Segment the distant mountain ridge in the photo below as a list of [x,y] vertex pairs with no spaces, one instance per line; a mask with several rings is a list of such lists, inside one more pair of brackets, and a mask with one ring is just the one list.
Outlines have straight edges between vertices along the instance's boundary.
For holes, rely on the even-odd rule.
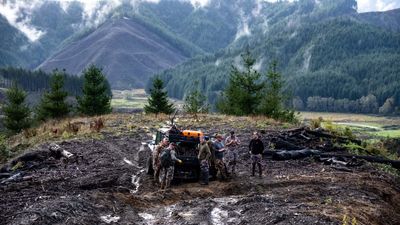
[[82,39],[65,46],[63,50],[54,55],[39,66],[39,68],[45,71],[50,71],[56,68],[62,68],[73,74],[80,74],[88,65],[93,64],[100,66],[114,88],[132,88],[143,87],[150,76],[165,69],[170,68],[185,60],[190,56],[167,40],[135,19],[126,18],[111,20],[106,22],[93,32]]

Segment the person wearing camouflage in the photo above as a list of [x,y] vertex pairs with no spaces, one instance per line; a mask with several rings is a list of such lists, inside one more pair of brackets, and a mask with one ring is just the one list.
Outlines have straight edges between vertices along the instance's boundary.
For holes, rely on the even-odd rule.
[[[175,143],[171,143],[168,148],[166,148],[162,151],[169,151],[170,157],[169,155],[170,162],[166,163],[162,163],[160,159],[161,164],[160,175],[160,179],[161,189],[167,189],[169,188],[174,175],[174,166],[176,162],[181,163],[183,162],[176,157],[175,147],[176,149],[176,145]],[[163,153],[161,153],[160,156],[161,158]]]
[[211,154],[210,149],[204,137],[200,137],[200,142],[198,158],[200,162],[201,176],[201,180],[202,180],[201,184],[206,185],[208,185],[209,181],[209,170]]
[[160,162],[159,156],[161,152],[163,149],[168,147],[169,143],[169,142],[168,138],[165,137],[156,147],[152,153],[152,163],[154,172],[153,177],[154,175],[154,181],[158,182],[159,181],[160,167],[161,167]]
[[240,140],[235,136],[234,131],[231,131],[230,134],[231,135],[227,137],[225,141],[225,145],[227,148],[226,155],[225,153],[225,158],[228,169],[228,171],[232,176],[236,174],[236,165],[238,157],[238,147],[240,144]]
[[258,165],[259,171],[259,176],[262,177],[262,167],[261,162],[262,158],[262,154],[264,150],[264,145],[262,141],[260,139],[258,132],[254,132],[251,140],[249,146],[249,153],[251,154],[252,166],[252,176],[255,176],[255,169],[256,165]]
[[215,135],[216,141],[213,142],[213,147],[215,155],[214,154],[215,160],[215,167],[219,174],[220,174],[221,180],[226,180],[227,178],[226,168],[223,160],[225,148],[224,149],[223,139],[222,135],[218,134]]

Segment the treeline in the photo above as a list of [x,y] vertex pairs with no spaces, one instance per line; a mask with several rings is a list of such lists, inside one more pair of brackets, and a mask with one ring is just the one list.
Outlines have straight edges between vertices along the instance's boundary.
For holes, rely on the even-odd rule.
[[321,96],[308,97],[306,101],[303,101],[299,96],[295,97],[292,101],[292,106],[297,110],[315,111],[322,112],[333,112],[354,113],[375,114],[392,115],[396,114],[400,114],[400,107],[396,106],[395,102],[395,98],[391,97],[386,99],[386,101],[381,105],[379,104],[377,99],[375,95],[369,94],[371,95],[364,96],[359,99],[355,100],[350,100],[346,98],[342,99],[335,99],[331,97],[319,97]]
[[[50,88],[51,74],[45,72],[40,70],[36,71],[32,71],[20,68],[10,67],[0,68],[0,87],[4,88],[8,88],[12,87],[14,83],[17,83],[20,87],[26,91],[31,92],[42,92]],[[71,95],[77,96],[82,94],[83,78],[78,76],[72,76],[62,72],[62,74],[64,81],[64,90],[68,92],[70,96]]]
[[54,71],[50,81],[50,89],[43,94],[38,105],[32,108],[25,101],[27,96],[26,92],[15,82],[6,90],[6,100],[1,109],[4,114],[2,122],[7,130],[7,134],[12,135],[20,132],[44,121],[52,119],[59,119],[76,114],[92,116],[106,114],[112,112],[111,103],[111,93],[109,83],[100,69],[92,65],[83,71],[83,84],[81,88],[82,95],[76,97],[77,104],[72,105],[67,101],[68,93],[64,89],[65,73],[58,71]]

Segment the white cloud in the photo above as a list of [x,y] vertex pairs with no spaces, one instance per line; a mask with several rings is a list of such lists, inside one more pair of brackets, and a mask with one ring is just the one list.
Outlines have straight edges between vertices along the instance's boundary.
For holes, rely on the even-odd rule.
[[235,41],[241,38],[242,37],[247,36],[251,36],[251,30],[250,32],[248,21],[250,19],[244,16],[244,13],[241,9],[240,14],[240,21],[238,25],[237,32],[235,37]]
[[7,20],[10,24],[19,30],[26,35],[31,42],[37,41],[44,33],[44,32],[30,25],[30,16],[32,12],[33,8],[43,3],[37,0],[32,0],[29,5],[24,1],[2,1],[0,4],[0,12]]
[[400,8],[400,1],[398,0],[357,0],[358,4],[358,12],[362,12],[381,11],[385,11],[393,9]]

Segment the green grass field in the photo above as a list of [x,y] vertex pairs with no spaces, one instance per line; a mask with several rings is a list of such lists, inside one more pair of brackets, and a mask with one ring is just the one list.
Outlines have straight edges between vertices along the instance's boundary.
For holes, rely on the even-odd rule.
[[113,90],[113,97],[111,102],[111,106],[114,108],[123,108],[138,109],[142,109],[147,102],[147,96],[144,90],[145,89],[137,89],[133,90],[122,90],[124,91],[117,90]]
[[[389,117],[369,115],[357,114],[333,113],[307,112],[301,112],[300,115],[301,119],[306,123],[311,120],[315,119],[322,118],[326,121],[332,122],[335,126],[345,128],[343,127],[348,127],[356,133],[364,134],[368,134],[372,138],[377,137],[377,138],[381,137],[400,138],[400,117]],[[324,125],[324,123],[321,124]]]

